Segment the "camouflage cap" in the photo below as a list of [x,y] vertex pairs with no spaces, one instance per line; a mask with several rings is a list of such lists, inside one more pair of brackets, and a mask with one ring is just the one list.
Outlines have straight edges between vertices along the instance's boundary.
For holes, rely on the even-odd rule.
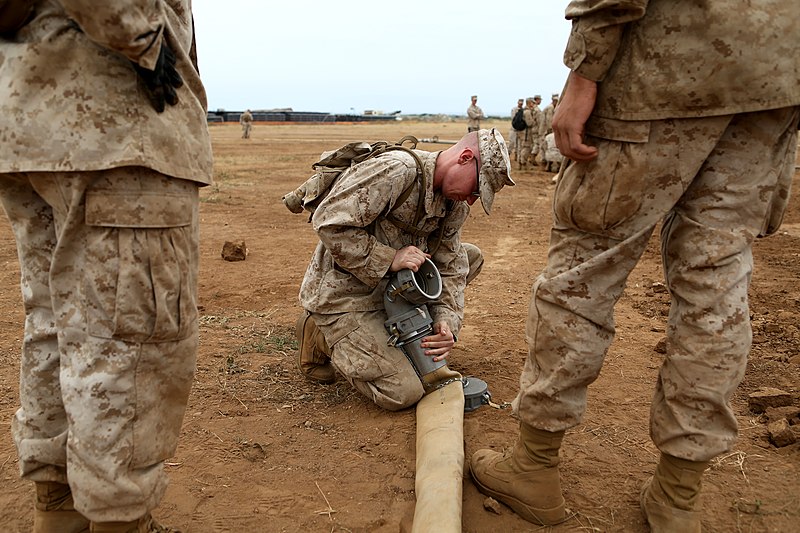
[[516,184],[511,178],[511,163],[506,144],[502,135],[495,127],[490,130],[484,128],[478,131],[480,159],[480,169],[478,179],[478,185],[482,206],[488,216],[490,212],[495,193],[507,185],[512,186]]

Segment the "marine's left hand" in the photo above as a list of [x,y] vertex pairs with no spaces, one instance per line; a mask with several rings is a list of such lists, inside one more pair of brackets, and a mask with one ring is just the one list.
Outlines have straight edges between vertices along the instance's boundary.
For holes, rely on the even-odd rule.
[[178,103],[177,89],[183,86],[183,81],[176,67],[177,57],[164,39],[161,45],[159,56],[154,70],[147,69],[135,63],[133,65],[139,76],[144,82],[147,92],[147,96],[154,109],[160,114],[164,111],[166,104],[173,106]]
[[434,334],[423,338],[420,346],[425,349],[425,354],[433,357],[433,361],[437,362],[446,359],[455,343],[455,338],[449,326],[445,321],[434,323],[433,328]]

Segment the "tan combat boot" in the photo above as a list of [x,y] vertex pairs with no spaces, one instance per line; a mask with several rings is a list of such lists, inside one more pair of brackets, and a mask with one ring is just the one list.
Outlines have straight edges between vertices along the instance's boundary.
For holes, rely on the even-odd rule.
[[566,517],[558,470],[559,458],[558,453],[564,432],[550,432],[537,429],[521,422],[519,439],[513,449],[503,454],[490,450],[479,450],[472,455],[470,463],[471,474],[479,490],[512,508],[519,516],[528,521],[540,525],[553,525],[564,521]]
[[334,369],[330,361],[330,350],[321,331],[317,327],[310,315],[305,311],[296,324],[296,335],[299,343],[297,364],[301,372],[308,380],[324,384],[329,384],[334,382],[336,378]]
[[701,533],[701,516],[699,499],[702,476],[709,463],[684,460],[662,453],[654,476],[646,482],[641,492],[640,503],[652,533]]
[[160,525],[149,513],[137,520],[126,522],[91,522],[90,533],[181,533],[180,530]]
[[89,520],[75,510],[72,494],[69,485],[55,482],[36,482],[36,500],[34,506],[34,518],[33,533],[84,533],[89,531]]

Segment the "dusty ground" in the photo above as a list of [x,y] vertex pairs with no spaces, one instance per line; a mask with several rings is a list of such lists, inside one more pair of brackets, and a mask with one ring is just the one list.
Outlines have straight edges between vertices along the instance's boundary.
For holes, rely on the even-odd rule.
[[[197,373],[176,456],[169,461],[170,488],[156,516],[189,532],[235,531],[396,532],[401,519],[414,510],[415,411],[385,413],[351,391],[343,379],[331,386],[308,385],[295,370],[294,322],[300,311],[296,296],[307,260],[317,240],[303,216],[290,214],[279,198],[303,180],[320,152],[353,140],[399,139],[403,134],[456,140],[466,127],[462,124],[395,122],[382,125],[256,125],[251,141],[241,141],[237,124],[211,127],[216,157],[216,185],[202,190],[201,343]],[[591,387],[588,412],[583,423],[569,432],[563,448],[562,478],[571,519],[550,531],[647,531],[636,501],[640,486],[653,469],[658,454],[648,437],[648,407],[661,356],[654,348],[663,337],[669,297],[662,290],[657,237],[634,272],[617,310],[618,334],[599,380]],[[765,421],[747,410],[747,394],[762,386],[778,387],[792,394],[794,405],[800,405],[800,285],[800,208],[794,200],[780,234],[756,244],[757,265],[750,294],[755,341],[745,380],[733,400],[742,433],[733,451],[717,460],[707,475],[704,498],[706,532],[797,532],[800,515],[800,443],[777,449],[768,442]],[[553,186],[547,173],[517,173],[518,186],[499,194],[492,217],[475,208],[465,229],[465,239],[481,246],[487,258],[483,272],[468,289],[465,327],[450,362],[456,370],[485,379],[497,403],[513,400],[526,351],[523,331],[532,280],[545,261]],[[22,317],[18,285],[19,271],[10,230],[4,217],[0,223],[0,322],[0,531],[30,531],[32,484],[20,481],[8,424],[18,403],[17,379]],[[518,428],[509,411],[483,407],[465,417],[465,446],[468,455],[478,448],[511,446]],[[463,530],[478,533],[537,530],[502,506],[499,515],[484,509],[484,500],[466,475],[463,493]],[[250,251],[246,261],[229,263],[219,257],[224,241],[244,239]],[[432,151],[442,145],[421,145]]]

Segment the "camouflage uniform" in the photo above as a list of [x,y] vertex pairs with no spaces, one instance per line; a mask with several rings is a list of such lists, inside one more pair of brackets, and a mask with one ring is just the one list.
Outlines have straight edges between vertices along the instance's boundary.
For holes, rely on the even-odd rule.
[[480,107],[476,105],[470,105],[467,110],[468,122],[468,132],[477,131],[480,129],[480,120],[485,118],[485,117]]
[[[550,172],[557,172],[564,158],[556,145],[554,132],[550,131],[545,137],[543,148],[543,159],[545,163],[546,170]],[[553,181],[558,180],[554,176]]]
[[[340,177],[329,194],[316,210],[312,222],[320,240],[308,267],[300,291],[300,303],[312,316],[332,350],[331,362],[355,387],[382,407],[395,410],[412,405],[423,396],[423,387],[412,366],[400,349],[387,346],[388,335],[383,324],[387,318],[382,297],[389,279],[386,274],[398,249],[411,245],[430,253],[442,276],[442,296],[435,304],[427,304],[434,322],[446,321],[455,334],[460,330],[463,317],[465,284],[469,266],[466,251],[460,240],[460,230],[470,211],[466,203],[449,201],[433,189],[433,173],[438,153],[416,151],[422,161],[425,175],[424,213],[417,236],[381,216],[392,208],[407,186],[416,180],[417,166],[411,154],[393,151],[358,164]],[[416,186],[408,199],[391,213],[403,223],[411,225],[416,215],[418,191]],[[438,240],[440,226],[443,232],[438,249],[432,250]],[[354,191],[369,191],[359,195]]]
[[523,112],[523,117],[528,127],[524,131],[519,133],[521,138],[519,142],[520,146],[519,161],[523,166],[529,163],[535,163],[535,157],[539,150],[539,130],[542,116],[541,112],[535,104],[531,107],[526,104],[526,108]]
[[241,114],[240,118],[240,122],[242,130],[242,139],[249,139],[251,134],[253,117],[250,111],[247,110]]
[[[520,151],[520,139],[519,132],[513,128],[513,126],[509,128],[509,136],[507,144],[508,150],[510,154],[514,154],[514,159],[518,159]],[[513,120],[520,107],[516,106],[511,109],[511,119]]]
[[[188,55],[193,42],[190,2],[125,1],[98,3],[63,0],[37,2],[34,19],[11,37],[0,38],[0,196],[17,241],[26,318],[21,362],[20,403],[12,424],[22,477],[35,481],[69,483],[77,510],[90,520],[103,522],[136,520],[158,505],[167,485],[162,462],[174,453],[194,371],[197,341],[198,186],[211,182],[211,151],[207,132],[204,89]],[[152,107],[131,62],[153,69],[164,38],[174,52],[184,85],[178,92],[179,102],[158,114]]]
[[557,95],[553,95],[553,99],[549,105],[545,107],[542,113],[542,119],[540,125],[539,136],[541,144],[540,151],[542,154],[542,159],[545,161],[554,161],[547,158],[548,145],[546,140],[546,136],[553,131],[552,126],[552,122],[557,102]]
[[667,353],[661,368],[651,409],[651,435],[658,448],[668,455],[692,461],[706,461],[730,448],[738,431],[729,401],[744,372],[751,339],[747,294],[752,267],[752,244],[755,237],[776,231],[782,217],[794,171],[800,92],[800,3],[780,0],[754,0],[746,9],[732,9],[733,2],[695,2],[687,0],[640,0],[631,2],[571,2],[566,14],[574,22],[564,62],[584,78],[599,80],[597,104],[586,126],[585,142],[598,147],[599,156],[591,162],[569,162],[554,196],[554,223],[547,266],[535,282],[527,326],[529,352],[514,409],[524,423],[554,432],[578,425],[585,410],[587,386],[596,379],[614,334],[613,308],[656,226],[661,223],[663,263],[672,301],[667,330]]

